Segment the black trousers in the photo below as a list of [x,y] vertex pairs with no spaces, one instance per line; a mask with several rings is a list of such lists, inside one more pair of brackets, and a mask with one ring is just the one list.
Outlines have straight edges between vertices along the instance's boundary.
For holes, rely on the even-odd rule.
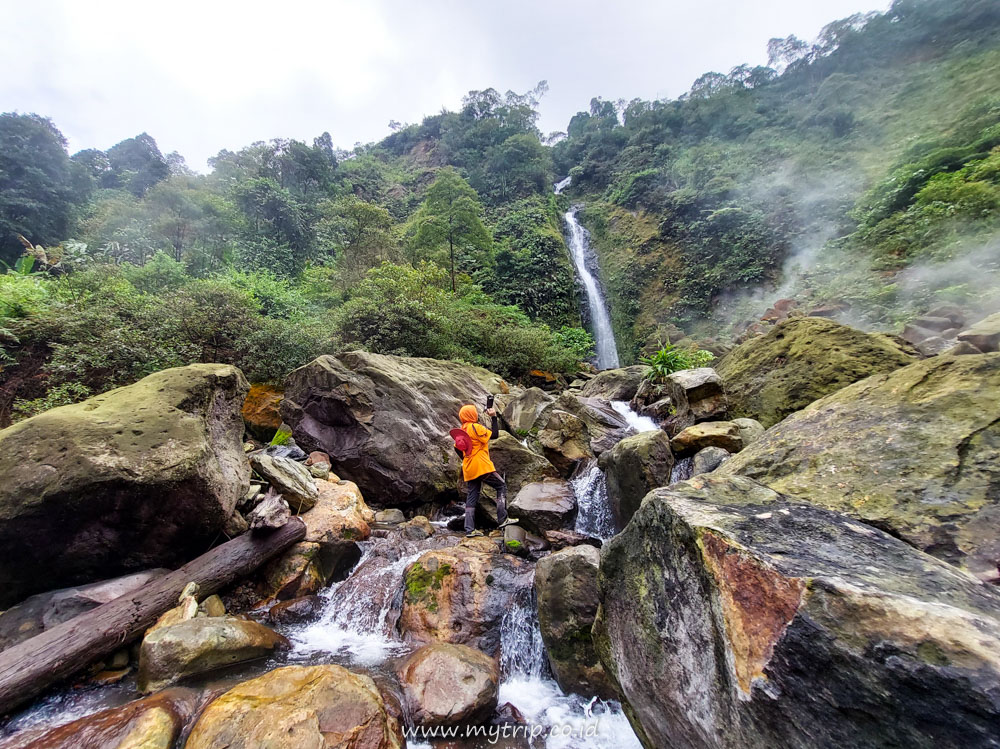
[[475,511],[480,498],[483,483],[495,489],[497,494],[497,510],[498,520],[501,524],[507,520],[506,501],[506,484],[504,480],[498,473],[493,472],[476,478],[468,482],[468,489],[465,507],[465,532],[471,532],[475,527]]

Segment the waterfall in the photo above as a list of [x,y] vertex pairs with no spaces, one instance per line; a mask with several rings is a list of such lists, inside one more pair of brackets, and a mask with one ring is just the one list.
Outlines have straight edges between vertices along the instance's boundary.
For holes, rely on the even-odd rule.
[[564,214],[569,234],[568,238],[573,262],[578,276],[584,287],[596,345],[596,364],[599,369],[610,369],[620,367],[617,349],[607,304],[597,280],[591,270],[590,266],[596,267],[596,258],[589,243],[589,235],[579,222],[576,215],[580,206],[575,206]]
[[604,472],[595,463],[588,472],[582,473],[570,482],[577,500],[578,511],[575,528],[577,532],[605,541],[615,534],[615,525],[607,498]]

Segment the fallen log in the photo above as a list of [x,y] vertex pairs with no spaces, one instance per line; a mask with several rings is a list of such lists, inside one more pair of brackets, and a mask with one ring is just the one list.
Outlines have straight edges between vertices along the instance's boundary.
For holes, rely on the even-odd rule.
[[273,556],[285,550],[304,537],[306,530],[303,521],[295,516],[283,527],[265,535],[246,534],[216,547],[180,568],[153,580],[142,589],[111,601],[48,630],[0,653],[0,714],[6,714],[54,683],[70,676],[139,636],[167,610],[177,605],[178,597],[186,585],[192,581],[198,584],[202,595],[210,595],[237,578],[247,575]]

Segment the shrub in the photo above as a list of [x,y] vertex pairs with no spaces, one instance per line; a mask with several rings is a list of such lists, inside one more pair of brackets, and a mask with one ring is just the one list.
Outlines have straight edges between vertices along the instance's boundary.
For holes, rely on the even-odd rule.
[[655,382],[663,382],[669,374],[682,370],[703,367],[716,358],[711,352],[695,348],[689,349],[679,349],[672,344],[667,343],[651,356],[641,358],[641,362],[649,367],[645,377]]

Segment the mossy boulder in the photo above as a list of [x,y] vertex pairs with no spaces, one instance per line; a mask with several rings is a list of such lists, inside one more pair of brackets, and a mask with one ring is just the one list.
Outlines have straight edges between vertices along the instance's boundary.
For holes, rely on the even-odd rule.
[[524,528],[540,535],[549,530],[562,530],[572,527],[577,514],[577,501],[572,486],[565,480],[547,479],[542,481],[524,485],[514,497],[509,500],[508,511],[511,517],[519,519]]
[[997,352],[1000,348],[1000,313],[996,313],[977,322],[970,328],[959,333],[957,337],[959,341],[971,344],[983,352]]
[[662,429],[640,433],[623,439],[613,448],[601,456],[599,466],[605,471],[608,500],[617,531],[623,529],[639,506],[644,496],[653,489],[670,483],[674,460],[669,437]]
[[869,376],[889,372],[912,363],[918,359],[917,352],[901,341],[882,334],[869,334],[824,318],[799,317],[786,320],[773,327],[766,335],[745,342],[734,349],[718,362],[716,369],[724,382],[731,417],[750,417],[769,427],[816,400]]
[[601,608],[592,631],[602,663],[621,687],[629,716],[649,747],[991,746],[1000,720],[1000,595],[991,587],[881,531],[846,516],[774,492],[748,478],[711,475],[655,490],[646,498],[626,529],[604,546],[599,573]]
[[534,582],[536,594],[539,624],[548,659],[555,679],[563,690],[589,696],[597,694],[606,699],[617,698],[617,693],[606,675],[593,646],[591,630],[598,608],[597,578],[600,552],[591,545],[571,546],[543,558],[537,563]]
[[242,447],[243,421],[240,410],[249,385],[239,370],[229,365],[201,364],[159,371],[128,387],[119,388],[72,405],[55,408],[0,431],[0,606],[8,605],[37,591],[89,582],[151,567],[177,567],[207,550],[249,487],[249,469]]
[[467,645],[494,657],[500,652],[500,626],[504,616],[514,604],[515,598],[532,588],[532,565],[523,559],[500,552],[498,541],[490,538],[464,539],[459,545],[425,552],[406,569],[402,609],[398,623],[401,632],[408,641],[420,643],[443,642]]
[[[557,470],[546,458],[526,447],[513,436],[503,431],[498,438],[490,443],[490,456],[497,470],[506,479],[508,500],[516,496],[522,487],[530,483],[557,477]],[[493,491],[487,487],[484,487],[484,491]]]
[[936,357],[859,382],[822,399],[783,421],[721,467],[716,473],[748,476],[780,492],[795,494],[820,506],[847,513],[886,530],[925,551],[960,566],[983,578],[995,578],[1000,549],[1000,353]]

